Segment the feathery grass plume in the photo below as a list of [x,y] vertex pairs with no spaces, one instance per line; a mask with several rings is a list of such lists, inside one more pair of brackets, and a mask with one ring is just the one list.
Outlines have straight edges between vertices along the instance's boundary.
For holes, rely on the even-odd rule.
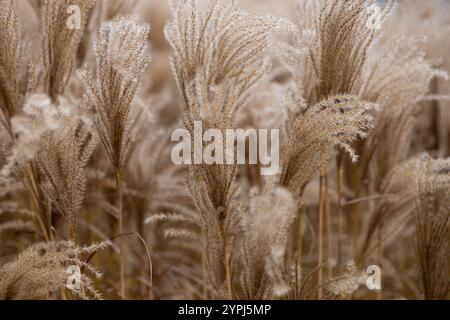
[[[183,119],[185,127],[194,135],[194,121],[201,121],[204,128],[218,129],[223,136],[227,128],[234,128],[237,109],[242,107],[248,97],[249,91],[269,70],[270,64],[265,56],[269,45],[269,35],[280,23],[277,19],[250,14],[238,8],[235,1],[211,0],[205,10],[200,9],[197,0],[179,0],[170,2],[174,18],[165,27],[166,37],[173,49],[171,64],[182,99],[181,103],[184,113]],[[227,253],[230,249],[230,232],[237,222],[236,204],[233,199],[237,191],[234,182],[236,174],[236,165],[204,164],[197,164],[189,168],[189,188],[202,219],[205,250],[205,262],[208,272],[208,277],[220,298],[228,289],[228,297],[232,298],[232,276],[230,268],[231,258]],[[196,158],[200,155],[192,154]]]
[[80,209],[83,198],[85,186],[85,180],[84,169],[96,145],[96,139],[88,119],[79,112],[65,99],[60,97],[58,105],[51,104],[50,98],[44,95],[34,94],[28,99],[23,109],[24,113],[12,119],[14,133],[17,137],[17,141],[13,148],[9,160],[9,167],[24,168],[31,160],[36,160],[42,190],[59,212],[66,216],[68,220],[71,240],[75,241],[78,210]]
[[375,161],[370,162],[374,173],[375,185],[379,187],[384,177],[397,165],[407,159],[410,150],[411,140],[417,112],[417,103],[427,94],[431,80],[437,76],[446,77],[445,72],[436,69],[425,58],[425,54],[419,50],[418,46],[421,39],[416,37],[400,37],[383,44],[370,62],[367,68],[367,80],[362,91],[362,96],[371,101],[377,101],[381,107],[377,117],[377,124],[371,135],[367,146],[368,154],[374,153],[370,150],[375,150],[373,157]]
[[[372,100],[362,96],[361,92],[366,81],[365,67],[368,62],[368,56],[379,26],[370,25],[371,11],[368,9],[375,5],[379,8],[374,0],[367,1],[361,0],[350,1],[342,0],[333,1],[325,0],[318,1],[310,0],[301,0],[298,5],[297,30],[292,35],[289,43],[280,46],[280,58],[293,75],[293,80],[286,93],[288,103],[294,106],[289,108],[296,110],[293,115],[295,120],[295,112],[302,112],[315,104],[339,95],[354,95],[362,101],[370,101],[377,104],[376,98]],[[392,10],[394,2],[389,0],[381,7],[378,24],[383,22]],[[363,110],[367,110],[370,104],[365,104],[361,102],[360,106]],[[333,155],[326,160],[332,159]]]
[[[282,60],[293,73],[296,84],[300,90],[301,95],[305,98],[308,104],[313,104],[334,95],[347,94],[358,95],[363,83],[363,70],[367,60],[368,50],[372,43],[377,32],[377,26],[370,27],[370,8],[376,1],[357,0],[353,1],[341,0],[332,1],[326,0],[317,1],[311,0],[301,0],[298,5],[297,32],[293,33],[290,44],[282,46],[280,56]],[[379,24],[384,21],[392,9],[394,1],[388,0],[380,10]]]
[[[77,119],[77,115],[72,113],[67,116],[74,118],[63,136],[59,130],[45,135],[40,144],[40,149],[37,156],[37,160],[39,167],[45,179],[41,187],[56,209],[68,219],[69,238],[75,243],[76,237],[78,214],[83,202],[86,185],[86,179],[84,170],[97,144],[96,134],[91,125],[81,118]],[[69,105],[64,108],[70,108]]]
[[[45,0],[41,5],[42,41],[42,68],[43,73],[42,78],[44,92],[50,96],[52,101],[56,101],[58,97],[64,93],[64,90],[72,74],[76,52],[80,42],[90,10],[96,2],[93,0]],[[71,5],[79,9],[80,17],[80,26],[69,26],[68,21],[71,11],[67,11]]]
[[21,102],[21,98],[19,90],[19,70],[20,64],[19,51],[21,36],[19,29],[19,22],[15,5],[13,0],[1,0],[0,3],[0,64],[0,109],[1,111],[0,122],[12,137],[11,119],[17,112]]
[[189,114],[186,125],[189,130],[193,131],[193,121],[203,119],[213,128],[233,128],[236,112],[244,103],[251,88],[266,74],[270,67],[269,60],[265,58],[269,43],[269,33],[281,22],[273,18],[257,16],[249,14],[237,7],[234,1],[213,0],[209,2],[206,12],[202,13],[196,0],[179,0],[172,3],[173,19],[166,27],[165,32],[167,38],[173,49],[174,55],[171,59],[171,63],[178,86],[183,99],[182,104],[185,112]]
[[296,197],[300,197],[307,182],[335,156],[339,149],[344,150],[354,162],[358,159],[351,145],[357,139],[366,137],[373,124],[373,118],[370,112],[374,106],[361,101],[353,96],[343,95],[333,97],[308,108],[303,101],[298,102],[294,100],[286,101],[290,120],[288,122],[289,141],[283,150],[282,163],[282,171],[279,183],[289,189]]
[[[382,198],[372,214],[368,223],[360,252],[360,261],[357,263],[363,263],[375,252],[377,244],[374,236],[377,230],[380,230],[384,245],[387,248],[392,245],[397,237],[413,219],[414,212],[418,212],[420,203],[418,200],[422,201],[424,196],[435,196],[432,194],[441,195],[449,190],[450,182],[448,171],[450,164],[448,159],[433,159],[428,154],[423,154],[408,160],[401,164],[396,166],[388,175],[383,182],[381,189]],[[422,186],[425,183],[433,186],[433,194],[425,193]],[[424,180],[428,176],[428,181]],[[423,212],[424,216],[428,212]]]
[[36,155],[39,150],[39,144],[44,134],[50,130],[51,125],[55,123],[54,115],[58,113],[55,106],[51,104],[51,101],[48,96],[40,94],[31,95],[22,108],[22,113],[14,117],[11,121],[13,135],[15,139],[14,143],[10,149],[6,152],[6,163],[2,168],[1,174],[7,177],[14,175],[21,181],[30,200],[31,211],[36,212],[36,223],[42,237],[49,241],[51,234],[51,222],[48,216],[47,199],[40,187],[41,175],[35,162]]
[[[415,31],[426,39],[418,44],[420,51],[426,52],[426,57],[433,65],[449,72],[450,68],[450,45],[447,40],[450,36],[450,21],[448,13],[450,9],[450,3],[445,0],[432,0],[428,1],[412,0],[410,1],[399,1],[393,17],[387,23],[384,41],[388,41],[398,34],[408,37]],[[418,112],[414,133],[415,137],[412,147],[414,152],[433,149],[437,146],[440,151],[440,156],[445,157],[450,155],[450,122],[449,87],[446,79],[440,78],[434,78],[430,85],[428,94],[422,98]]]
[[126,16],[132,14],[132,13],[138,0],[122,1],[124,0],[103,0],[95,2],[95,6],[90,13],[86,22],[86,26],[83,31],[83,35],[77,53],[78,67],[81,67],[95,59],[95,57],[91,49],[96,38],[97,33],[103,23],[114,19],[119,16]]
[[[67,268],[73,264],[87,271],[97,278],[100,278],[102,274],[93,266],[81,260],[82,255],[89,255],[93,253],[104,249],[111,244],[107,242],[95,244],[85,247],[78,247],[69,241],[60,241],[56,242],[36,243],[21,252],[14,261],[7,263],[0,267],[0,299],[37,299],[48,298],[50,294],[58,290],[66,287],[70,274]],[[90,277],[86,274],[80,274],[80,289],[73,288],[69,288],[73,293],[84,299],[101,299],[101,294],[96,290]]]
[[285,262],[285,253],[288,239],[290,234],[289,230],[294,217],[295,209],[295,203],[290,192],[285,189],[276,186],[274,181],[268,181],[261,193],[252,189],[248,212],[243,215],[242,219],[243,227],[242,254],[243,272],[241,276],[241,284],[247,299],[269,299],[275,296],[282,296],[282,288],[288,288],[288,285],[283,282],[283,273]]
[[95,108],[96,114],[95,122],[101,139],[110,160],[116,171],[123,172],[132,140],[132,131],[133,119],[129,118],[133,100],[137,93],[140,84],[141,74],[148,65],[150,61],[146,54],[146,42],[150,30],[148,25],[139,25],[137,16],[126,16],[103,24],[98,37],[95,48],[97,59],[97,70],[95,80],[91,77],[87,70],[80,73],[86,88],[89,101]]
[[[379,103],[374,97],[362,96],[361,92],[366,82],[365,66],[368,62],[368,53],[375,37],[378,33],[376,28],[369,25],[371,12],[367,9],[376,4],[373,0],[369,1],[357,0],[353,1],[303,0],[298,4],[297,30],[291,36],[290,43],[280,46],[280,58],[293,75],[293,81],[288,87],[285,100],[288,107],[289,119],[296,119],[296,115],[304,113],[309,107],[326,99],[332,100],[333,95],[339,100],[339,95],[353,95],[361,99],[359,106],[363,114],[368,112],[370,104],[361,102],[364,100]],[[392,10],[393,1],[385,1],[383,8],[380,9],[379,24],[383,22]],[[335,154],[322,158],[310,153],[316,159],[305,163],[313,163],[319,161],[330,161]],[[309,179],[314,172],[320,169],[316,164],[313,172],[306,171],[303,175]],[[296,141],[297,137],[293,135],[291,140]],[[297,185],[297,189],[302,189],[303,185]],[[302,183],[307,183],[307,179]]]

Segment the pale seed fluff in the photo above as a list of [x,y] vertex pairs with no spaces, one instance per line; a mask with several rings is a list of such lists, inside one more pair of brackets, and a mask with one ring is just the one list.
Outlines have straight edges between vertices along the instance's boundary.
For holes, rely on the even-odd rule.
[[23,113],[12,118],[11,122],[13,131],[16,137],[16,142],[11,150],[9,151],[7,164],[2,169],[1,174],[4,176],[9,176],[15,166],[20,165],[33,159],[39,150],[41,141],[47,134],[51,134],[55,135],[61,139],[64,139],[65,135],[75,122],[79,120],[84,121],[85,117],[78,116],[75,112],[75,107],[64,97],[60,97],[56,104],[52,103],[49,97],[44,94],[32,94],[26,101],[23,108]]
[[282,297],[288,294],[290,289],[288,285],[284,282],[275,283],[275,284],[273,288],[273,293],[275,297]]

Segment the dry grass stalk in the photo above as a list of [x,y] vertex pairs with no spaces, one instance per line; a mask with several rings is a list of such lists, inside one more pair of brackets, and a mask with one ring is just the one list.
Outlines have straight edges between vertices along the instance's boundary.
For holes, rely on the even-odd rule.
[[[297,31],[291,36],[290,43],[280,48],[280,58],[293,74],[293,81],[289,89],[290,100],[300,106],[296,108],[306,109],[310,106],[335,96],[348,94],[359,97],[364,81],[364,69],[367,63],[368,52],[377,32],[377,28],[368,27],[370,15],[367,9],[376,2],[372,1],[312,1],[307,0],[298,2]],[[342,233],[343,211],[342,205],[343,197],[340,192],[339,219],[339,249],[338,256],[342,258]],[[387,1],[381,11],[380,16],[381,24],[392,9],[393,1]],[[320,168],[316,165],[303,182],[305,185]],[[326,165],[336,154],[332,153],[323,159],[322,167]],[[338,176],[342,173],[343,162],[338,160]],[[339,188],[342,189],[343,179],[339,179]],[[318,190],[322,195],[322,181]],[[366,109],[369,103],[365,106],[361,103],[361,108]],[[328,178],[325,173],[323,181]],[[343,266],[341,258],[339,265]],[[360,139],[353,139],[354,143]],[[318,234],[323,234],[321,229]],[[299,97],[303,97],[303,103]],[[319,217],[323,216],[319,211]],[[324,207],[325,203],[319,206]],[[325,201],[325,197],[320,198]]]
[[[380,111],[377,116],[377,125],[370,138],[367,147],[369,156],[375,159],[371,164],[375,179],[375,187],[379,187],[384,177],[396,166],[408,158],[411,144],[410,137],[413,131],[416,115],[418,110],[417,103],[428,91],[431,80],[437,76],[447,77],[444,72],[435,68],[425,58],[424,53],[419,50],[418,45],[421,39],[401,37],[386,43],[369,64],[367,80],[362,95],[367,99],[378,102],[380,106]],[[363,160],[365,168],[370,158]]]
[[415,198],[415,210],[414,214],[416,230],[416,239],[417,257],[420,268],[421,277],[424,294],[424,298],[430,300],[436,299],[443,300],[447,298],[450,292],[450,280],[447,273],[449,269],[450,251],[450,161],[440,160],[428,160],[424,169],[417,177],[418,197]]
[[[205,130],[209,128],[215,128],[225,134],[225,129],[234,129],[236,113],[243,105],[248,97],[249,91],[269,70],[269,64],[265,56],[269,43],[269,34],[277,25],[278,21],[269,17],[263,17],[249,14],[242,10],[238,9],[234,1],[211,1],[205,11],[200,10],[197,1],[176,1],[172,3],[173,19],[166,27],[165,34],[174,51],[171,65],[182,97],[182,105],[184,113],[184,124],[193,137],[195,121],[201,121]],[[205,258],[209,279],[219,293],[219,298],[225,290],[229,299],[234,296],[232,291],[231,256],[228,252],[232,246],[231,233],[237,222],[237,205],[233,199],[237,191],[234,185],[236,174],[236,165],[194,165],[189,168],[189,188],[202,219],[205,250]]]
[[295,203],[291,194],[286,190],[275,185],[275,181],[268,181],[261,194],[254,193],[250,199],[249,212],[243,214],[243,227],[245,231],[245,235],[243,241],[243,272],[241,278],[243,289],[248,299],[270,299],[276,297],[284,296],[290,288],[284,281],[282,271],[284,267],[286,251],[286,246],[289,235],[288,231],[293,221],[295,210]]
[[[96,45],[97,67],[96,80],[92,79],[86,71],[81,74],[88,93],[88,100],[94,106],[96,113],[95,121],[99,135],[108,156],[114,168],[117,196],[117,205],[119,214],[118,234],[124,234],[122,187],[123,172],[133,140],[133,120],[130,115],[133,100],[136,95],[140,85],[141,74],[148,65],[150,61],[146,54],[146,43],[150,28],[146,25],[139,25],[136,16],[127,16],[102,25]],[[124,253],[123,239],[120,239],[121,252],[120,257],[121,297],[126,299],[125,286]]]
[[401,230],[402,226],[411,219],[411,213],[414,207],[413,199],[417,194],[416,186],[414,182],[415,170],[422,167],[423,162],[413,159],[397,166],[385,179],[381,188],[382,199],[374,210],[365,233],[364,245],[361,251],[365,256],[375,253],[376,242],[375,238],[377,228],[383,226],[382,238],[385,246],[390,244],[390,239],[394,239],[395,235],[389,225],[395,226],[397,231]]
[[84,175],[84,169],[96,145],[95,135],[90,127],[89,121],[82,117],[81,112],[72,106],[68,101],[61,99],[58,105],[51,104],[50,98],[44,95],[33,95],[27,101],[23,110],[23,114],[12,119],[12,125],[14,134],[17,138],[13,149],[8,159],[8,166],[3,168],[4,172],[9,170],[21,173],[21,168],[25,168],[31,163],[37,163],[36,171],[39,177],[40,185],[35,186],[39,195],[49,199],[57,210],[68,218],[70,239],[75,242],[76,234],[77,218],[84,196],[84,191],[86,183]]

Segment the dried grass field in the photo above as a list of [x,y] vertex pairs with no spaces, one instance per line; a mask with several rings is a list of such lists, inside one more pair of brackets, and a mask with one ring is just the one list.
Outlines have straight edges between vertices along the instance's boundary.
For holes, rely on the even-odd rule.
[[450,0],[227,0],[0,0],[0,193],[0,300],[44,299],[55,300],[96,299],[276,300],[405,299],[446,300],[450,299],[450,51]]

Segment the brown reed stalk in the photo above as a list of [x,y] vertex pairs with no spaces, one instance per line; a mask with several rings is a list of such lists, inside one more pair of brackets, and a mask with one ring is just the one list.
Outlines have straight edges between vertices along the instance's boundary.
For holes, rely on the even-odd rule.
[[324,181],[325,177],[325,173],[322,171],[320,175],[319,194],[319,201],[318,224],[318,241],[317,264],[318,271],[317,278],[317,285],[318,289],[317,294],[317,299],[321,301],[323,294],[323,289],[322,285],[323,281],[323,239],[324,217],[324,212],[326,204],[325,201],[325,185]]

